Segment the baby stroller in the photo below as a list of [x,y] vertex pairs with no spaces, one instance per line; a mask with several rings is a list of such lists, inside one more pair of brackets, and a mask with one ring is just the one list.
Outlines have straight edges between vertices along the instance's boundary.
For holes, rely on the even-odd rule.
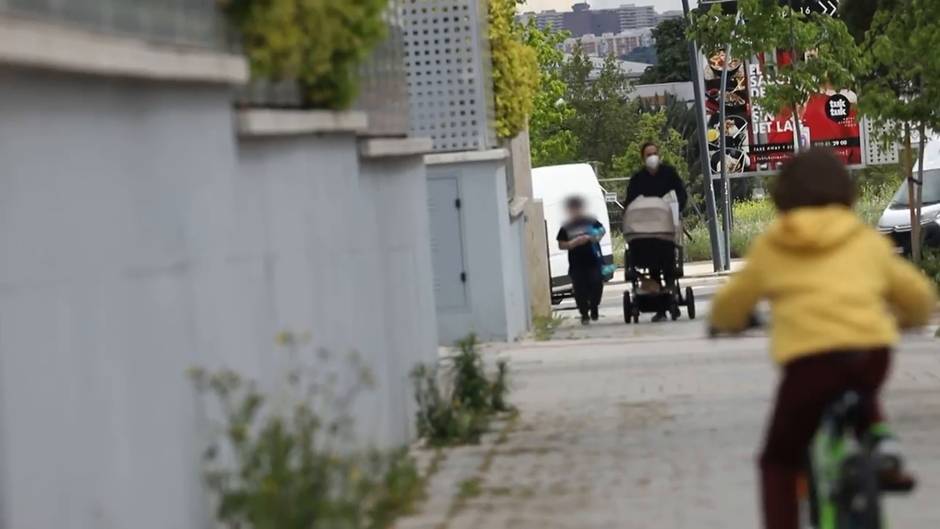
[[668,200],[671,196],[665,198],[641,196],[628,205],[624,215],[623,233],[629,247],[626,258],[626,278],[630,286],[623,296],[624,323],[638,323],[641,313],[668,314],[674,322],[681,316],[680,307],[685,307],[689,318],[693,320],[696,316],[694,294],[690,286],[682,290],[679,281],[683,274],[683,233],[676,202]]

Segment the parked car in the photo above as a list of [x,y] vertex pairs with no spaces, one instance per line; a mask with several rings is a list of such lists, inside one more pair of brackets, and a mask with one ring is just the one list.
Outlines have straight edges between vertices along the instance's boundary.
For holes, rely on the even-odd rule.
[[[940,248],[940,138],[934,138],[926,144],[924,164],[924,180],[922,192],[922,216],[921,223],[924,234],[924,244],[928,247]],[[906,180],[899,188],[879,220],[878,229],[892,238],[897,248],[906,255],[911,253],[911,227],[909,205],[908,185]]]
[[542,200],[546,224],[552,293],[552,303],[558,303],[572,292],[568,271],[567,251],[560,249],[555,237],[566,218],[564,202],[568,196],[579,195],[585,199],[587,212],[597,218],[603,225],[607,232],[600,243],[605,264],[613,264],[613,250],[610,224],[605,196],[594,170],[589,164],[572,164],[568,165],[551,166],[532,169],[533,197]]

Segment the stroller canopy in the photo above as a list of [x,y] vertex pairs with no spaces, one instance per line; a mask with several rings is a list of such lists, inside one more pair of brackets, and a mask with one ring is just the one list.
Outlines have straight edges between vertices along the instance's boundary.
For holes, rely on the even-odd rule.
[[624,216],[623,225],[623,234],[627,242],[637,239],[657,239],[669,241],[676,244],[680,243],[681,224],[678,218],[678,204],[674,201],[670,202],[664,198],[640,196],[627,206]]

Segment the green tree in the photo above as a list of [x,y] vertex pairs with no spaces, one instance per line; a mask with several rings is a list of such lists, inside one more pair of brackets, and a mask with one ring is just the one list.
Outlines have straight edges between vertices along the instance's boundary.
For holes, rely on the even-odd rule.
[[492,55],[492,69],[496,119],[496,132],[502,138],[513,138],[526,127],[527,121],[533,110],[534,99],[539,87],[539,69],[535,50],[525,44],[525,29],[514,19],[518,0],[490,0],[488,21],[490,47]]
[[[662,162],[673,166],[689,187],[689,173],[686,155],[686,149],[688,142],[682,133],[668,125],[669,117],[665,109],[653,112],[640,114],[634,123],[630,139],[621,150],[621,154],[615,157],[613,161],[614,171],[618,174],[626,176],[631,175],[641,168],[643,164],[640,149],[645,142],[653,142],[657,144]],[[621,194],[625,192],[625,182],[620,189]]]
[[912,230],[912,258],[919,263],[921,241],[920,218],[922,168],[917,178],[913,178],[914,156],[912,136],[916,130],[921,142],[919,153],[923,157],[923,141],[930,130],[940,129],[940,57],[935,51],[940,43],[940,12],[934,0],[898,0],[891,3],[890,8],[880,8],[874,15],[863,46],[867,69],[878,74],[867,76],[862,80],[860,105],[861,111],[876,123],[886,143],[901,138],[902,148],[901,167],[907,177]]
[[630,139],[632,124],[639,112],[637,103],[630,100],[629,94],[632,89],[624,73],[620,69],[617,61],[612,55],[607,58],[596,79],[592,79],[592,63],[578,46],[562,69],[562,76],[568,88],[565,100],[572,108],[573,113],[569,122],[569,128],[579,140],[578,160],[596,162],[600,174],[605,177],[611,173],[614,156],[619,156]]
[[623,60],[648,64],[654,65],[658,62],[656,48],[652,46],[642,46],[635,49],[623,56]]
[[689,81],[690,70],[688,44],[685,34],[685,19],[670,19],[662,22],[652,30],[652,35],[655,41],[655,46],[657,62],[653,67],[646,70],[639,80],[640,84],[647,84]]
[[549,28],[542,30],[535,25],[532,20],[525,29],[525,43],[536,52],[540,73],[540,84],[534,98],[533,111],[529,121],[530,144],[533,164],[535,167],[568,163],[577,160],[579,149],[579,138],[567,127],[574,116],[576,110],[565,101],[568,88],[562,77],[562,67],[564,63],[564,54],[560,51],[559,46],[569,34],[562,32],[557,32]]
[[865,39],[866,34],[871,27],[876,12],[880,9],[885,10],[892,10],[896,4],[896,0],[842,0],[839,7],[839,16],[846,24],[850,32],[858,43],[862,43]]

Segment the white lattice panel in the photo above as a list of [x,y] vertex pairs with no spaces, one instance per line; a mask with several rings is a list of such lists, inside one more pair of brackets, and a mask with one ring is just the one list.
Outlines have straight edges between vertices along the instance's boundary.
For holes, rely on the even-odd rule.
[[875,125],[868,119],[863,119],[864,135],[864,143],[863,148],[865,165],[893,165],[899,162],[898,148],[897,144],[892,144],[886,148],[882,143]]
[[494,146],[491,64],[486,35],[486,0],[401,0],[401,16],[404,32],[405,63],[409,96],[412,135],[433,138],[435,151],[456,151],[485,149]]

